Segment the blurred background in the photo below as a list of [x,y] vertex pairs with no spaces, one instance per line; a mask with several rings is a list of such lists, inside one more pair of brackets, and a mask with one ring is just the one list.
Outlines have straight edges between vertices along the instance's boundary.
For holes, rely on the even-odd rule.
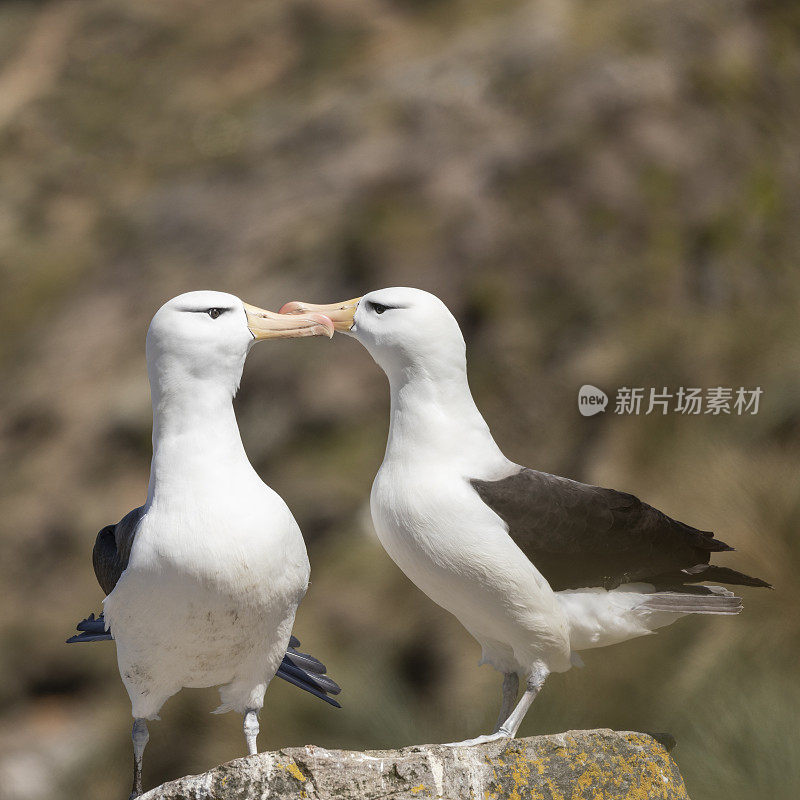
[[[587,668],[552,677],[521,729],[523,735],[596,727],[671,732],[679,741],[675,755],[694,800],[799,797],[800,542],[795,528],[800,510],[800,273],[800,5],[772,0],[174,0],[71,0],[0,4],[0,459],[0,797],[7,800],[127,798],[131,759],[129,702],[118,675],[113,643],[66,647],[75,623],[102,603],[90,562],[95,533],[145,500],[152,430],[143,341],[150,317],[171,295],[211,287],[275,309],[289,299],[335,301],[388,285],[414,285],[440,295],[464,326],[475,398],[507,456],[525,465],[628,491],[737,547],[721,561],[774,582],[775,592],[747,590],[741,617],[686,619],[654,636],[584,655]],[[338,336],[260,346],[250,356],[236,405],[246,449],[260,474],[289,503],[307,539],[313,579],[294,631],[344,688],[339,712],[278,680],[268,690],[260,748],[307,744],[362,749],[464,739],[490,728],[499,707],[501,677],[477,665],[481,650],[456,621],[421,594],[388,559],[372,534],[367,497],[386,442],[388,403],[386,379],[356,342]],[[146,752],[145,786],[209,768],[245,752],[239,715],[211,716],[216,690],[185,690],[165,705]],[[756,416],[579,416],[575,396],[584,382],[614,393],[618,387],[763,387]]]

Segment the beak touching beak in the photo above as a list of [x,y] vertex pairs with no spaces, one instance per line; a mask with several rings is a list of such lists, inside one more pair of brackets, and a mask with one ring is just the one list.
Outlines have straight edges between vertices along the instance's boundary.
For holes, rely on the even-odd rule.
[[243,303],[247,318],[248,327],[255,340],[259,340],[275,338],[288,338],[319,335],[324,335],[331,339],[334,332],[334,324],[328,316],[320,313],[301,313],[290,315],[276,313]]
[[310,312],[322,313],[332,321],[336,331],[347,332],[352,328],[354,316],[361,297],[345,301],[324,305],[320,305],[297,301],[286,303],[280,310],[279,314],[292,315],[306,314]]

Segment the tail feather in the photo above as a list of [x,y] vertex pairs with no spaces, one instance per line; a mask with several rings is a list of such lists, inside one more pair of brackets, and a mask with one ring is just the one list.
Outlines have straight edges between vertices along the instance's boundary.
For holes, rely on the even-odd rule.
[[727,589],[708,586],[709,593],[699,594],[695,592],[685,593],[678,591],[658,591],[647,596],[646,600],[638,606],[637,610],[653,612],[667,612],[683,614],[717,614],[734,615],[740,613],[742,609],[742,600]]

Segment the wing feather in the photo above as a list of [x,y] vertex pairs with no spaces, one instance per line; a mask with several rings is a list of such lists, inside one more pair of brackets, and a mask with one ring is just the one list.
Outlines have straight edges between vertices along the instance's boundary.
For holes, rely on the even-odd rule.
[[139,521],[143,511],[143,506],[131,511],[116,524],[104,527],[97,535],[93,551],[93,565],[97,581],[107,596],[112,592],[121,575],[127,566]]
[[[657,576],[686,574],[686,582],[693,580],[685,571],[709,564],[711,553],[733,549],[710,532],[697,529],[673,519],[631,494],[589,485],[523,467],[514,474],[497,481],[470,480],[483,501],[506,522],[509,534],[556,591],[597,586],[609,589],[624,583],[648,580]],[[750,579],[760,585],[767,585],[757,579]]]

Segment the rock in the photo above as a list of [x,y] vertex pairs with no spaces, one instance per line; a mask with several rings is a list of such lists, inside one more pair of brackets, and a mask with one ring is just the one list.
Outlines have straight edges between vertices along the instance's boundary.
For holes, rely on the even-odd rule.
[[359,752],[323,749],[312,745],[242,758],[222,765],[202,775],[188,777],[165,784],[145,794],[141,800],[246,800],[268,798],[305,798],[320,800],[422,800],[429,797],[447,800],[669,800],[689,800],[682,778],[668,751],[675,742],[669,735],[594,730],[579,731],[459,748],[433,744],[393,750]]

